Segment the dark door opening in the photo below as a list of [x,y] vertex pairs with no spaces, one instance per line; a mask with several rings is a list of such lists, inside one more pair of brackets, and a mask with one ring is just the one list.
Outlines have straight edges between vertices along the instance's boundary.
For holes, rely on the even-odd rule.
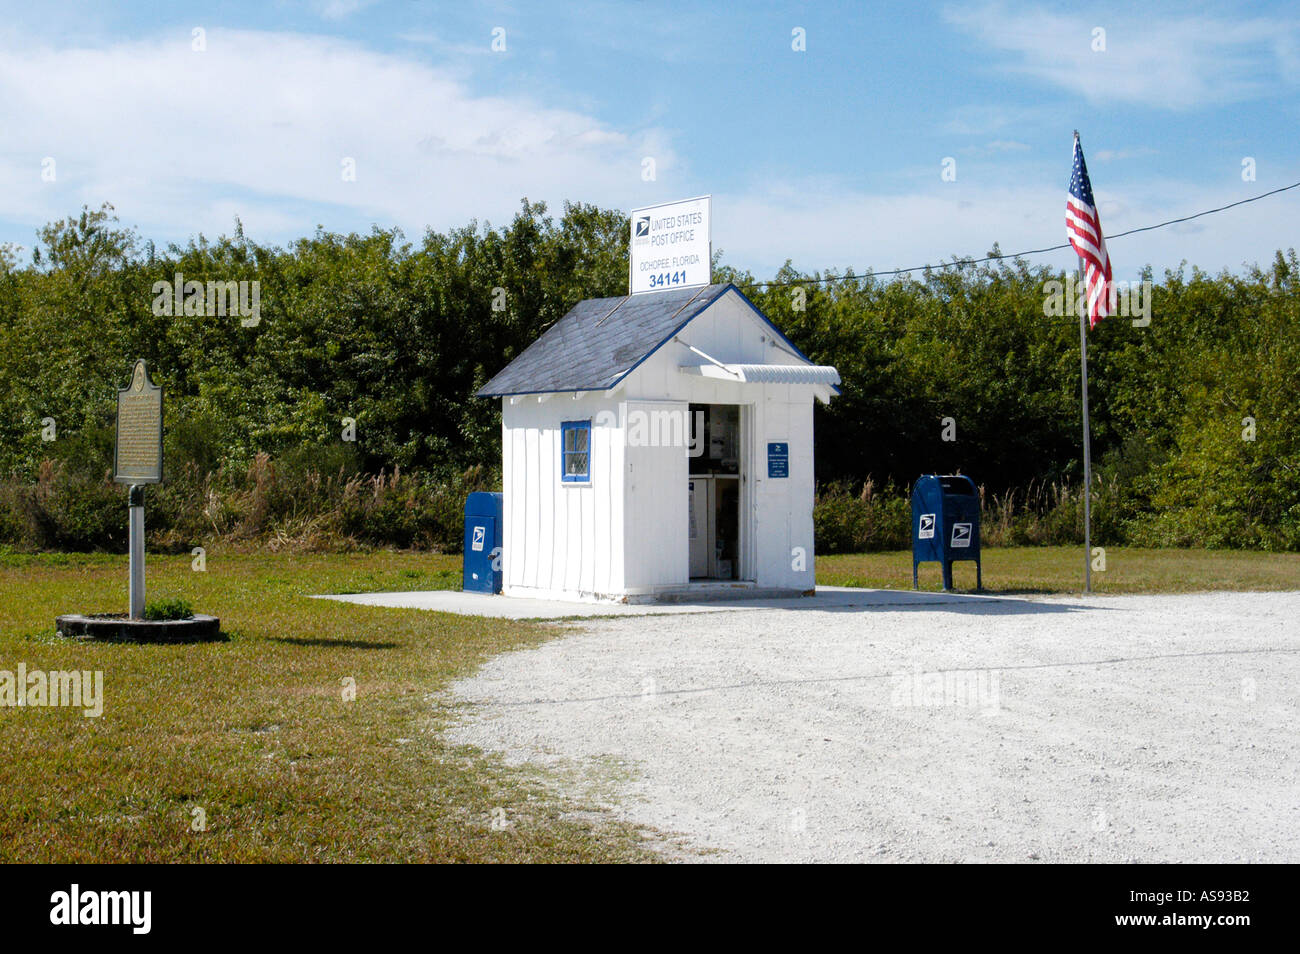
[[690,406],[691,442],[688,484],[690,525],[689,530],[689,573],[693,580],[736,580],[741,578],[741,450],[740,407],[735,405],[710,405],[694,404]]

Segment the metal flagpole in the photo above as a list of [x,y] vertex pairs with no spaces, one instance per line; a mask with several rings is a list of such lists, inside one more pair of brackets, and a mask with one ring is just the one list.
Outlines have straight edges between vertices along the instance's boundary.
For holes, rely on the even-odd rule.
[[1086,266],[1080,257],[1080,279],[1083,284],[1085,305],[1080,314],[1082,402],[1085,526],[1085,594],[1091,593],[1090,500],[1091,494],[1090,431],[1089,414],[1087,350],[1087,340],[1088,320]]
[[[1085,567],[1085,594],[1091,594],[1091,548],[1090,531],[1091,475],[1087,356],[1087,346],[1088,318],[1090,313],[1087,276],[1087,268],[1082,255],[1078,255],[1079,275],[1084,291],[1085,306],[1080,310],[1081,383],[1084,471],[1085,545],[1084,557]],[[1079,144],[1079,133],[1074,130],[1074,153],[1080,168],[1081,186],[1087,182],[1082,173],[1082,161]],[[1103,281],[1103,293],[1108,294],[1109,290]],[[1101,247],[1100,229],[1098,226],[1098,243]],[[1073,300],[1079,301],[1077,294]]]

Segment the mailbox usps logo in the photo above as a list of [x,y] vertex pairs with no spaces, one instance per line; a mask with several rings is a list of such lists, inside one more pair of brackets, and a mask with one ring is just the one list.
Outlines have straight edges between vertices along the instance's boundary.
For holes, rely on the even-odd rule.
[[929,514],[921,514],[919,520],[918,539],[932,539],[934,535],[935,514],[931,513]]
[[485,543],[485,527],[481,526],[475,526],[473,530],[472,551],[483,551]]
[[648,239],[650,234],[650,215],[639,215],[635,221],[635,229],[634,238],[639,239]]
[[972,523],[955,523],[953,525],[950,546],[954,548],[967,548],[970,546]]

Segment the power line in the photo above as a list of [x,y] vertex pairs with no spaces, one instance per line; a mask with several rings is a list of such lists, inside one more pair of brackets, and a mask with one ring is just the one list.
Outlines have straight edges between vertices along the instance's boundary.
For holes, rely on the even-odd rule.
[[[972,259],[962,259],[954,262],[870,272],[870,277],[905,274],[920,270],[949,268],[982,263],[995,260],[1013,259],[1071,248],[1068,242],[1053,246],[998,255],[993,255]],[[1263,199],[1276,194],[1300,187],[1300,181],[1219,207],[1155,224],[1105,236],[1107,241],[1134,234],[1159,229],[1171,225],[1189,221]],[[865,273],[860,276],[844,276],[802,279],[789,281],[760,281],[745,283],[745,287],[778,287],[792,285],[819,284],[829,282],[865,279],[869,275]]]

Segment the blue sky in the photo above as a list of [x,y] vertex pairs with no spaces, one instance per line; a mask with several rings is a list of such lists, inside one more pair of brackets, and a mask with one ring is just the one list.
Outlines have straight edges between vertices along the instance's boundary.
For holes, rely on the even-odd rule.
[[[254,240],[279,244],[323,226],[340,232],[398,225],[412,238],[477,220],[505,224],[524,196],[553,204],[569,199],[626,209],[711,192],[715,243],[728,262],[767,277],[788,258],[800,269],[885,269],[984,253],[997,241],[1004,252],[1062,243],[1072,130],[1079,129],[1108,234],[1201,210],[1300,180],[1300,13],[1293,5],[969,3],[965,4],[761,3],[712,7],[695,3],[437,3],[420,0],[111,4],[5,2],[0,20],[0,240],[29,248],[40,223],[110,200],[123,221],[160,243],[231,231],[236,215]],[[1211,270],[1270,260],[1275,248],[1293,246],[1299,190],[1195,222],[1112,242],[1117,279],[1187,261]],[[641,177],[645,157],[655,159],[655,181]],[[804,30],[806,51],[791,49],[794,29]],[[1070,267],[1073,257],[1058,253],[1039,260]],[[355,182],[342,177],[343,160],[355,160]],[[944,159],[955,160],[955,181],[943,180]],[[496,29],[504,30],[505,52],[491,49]],[[1246,159],[1254,160],[1255,181],[1242,181]]]

